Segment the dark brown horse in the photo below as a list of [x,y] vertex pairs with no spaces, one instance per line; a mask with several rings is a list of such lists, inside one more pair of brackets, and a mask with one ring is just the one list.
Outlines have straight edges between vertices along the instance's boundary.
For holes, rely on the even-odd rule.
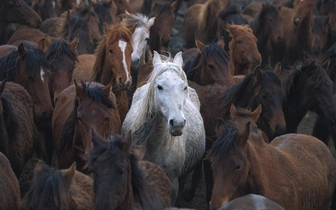
[[312,54],[316,56],[319,55],[326,53],[328,50],[336,40],[336,33],[332,28],[330,25],[331,17],[331,16],[326,17],[324,16],[316,16],[313,21],[312,28]]
[[49,18],[57,17],[56,10],[56,1],[54,0],[37,0],[33,2],[32,6],[31,6],[34,11],[40,16],[43,21]]
[[327,73],[320,63],[312,59],[308,58],[303,62],[298,64],[293,68],[283,82],[283,86],[285,91],[286,97],[283,109],[287,125],[287,133],[296,133],[299,124],[308,111],[313,111],[320,115],[324,116],[329,124],[332,125],[336,123],[336,102],[333,96],[334,85],[328,76]]
[[[49,140],[43,135],[46,135],[48,128],[45,127],[50,121],[52,114],[52,105],[49,90],[50,73],[49,64],[44,55],[43,48],[44,50],[44,42],[40,41],[38,49],[28,48],[26,49],[23,44],[19,45],[18,50],[14,51],[0,59],[0,80],[8,79],[8,81],[12,81],[23,86],[31,96],[34,106],[34,121],[38,128],[38,142],[36,145],[37,152],[39,157],[47,161],[51,161],[49,152],[46,151],[46,143]],[[48,142],[47,145],[51,145]]]
[[121,121],[124,119],[129,108],[127,95],[125,90],[126,90],[130,87],[132,79],[130,73],[131,59],[131,55],[133,51],[132,40],[132,35],[135,31],[136,25],[129,30],[125,26],[118,24],[110,26],[105,23],[104,28],[105,34],[103,39],[97,47],[95,54],[95,56],[90,56],[94,59],[89,61],[85,58],[81,60],[79,56],[78,69],[77,66],[74,70],[73,78],[77,80],[88,81],[96,81],[104,85],[108,85],[112,81],[113,92],[114,92],[117,98],[117,103]]
[[225,87],[229,87],[234,84],[234,80],[230,73],[230,59],[228,55],[224,49],[222,45],[216,43],[212,44],[204,45],[201,41],[196,40],[196,45],[198,50],[197,55],[190,60],[190,61],[185,64],[184,69],[187,75],[188,80],[192,81],[202,86],[216,83]]
[[263,196],[255,194],[249,194],[244,196],[234,199],[226,204],[220,208],[218,209],[221,210],[234,210],[238,209],[251,210],[258,210],[262,209],[267,210],[285,210],[285,209],[275,202]]
[[21,209],[20,192],[19,183],[11,167],[11,165],[5,155],[0,152],[0,179],[1,185],[0,189],[1,189],[0,197],[1,201],[0,205],[0,209],[4,209],[19,210]]
[[144,161],[139,162],[138,158],[134,152],[130,147],[132,139],[130,133],[123,137],[118,136],[110,137],[107,141],[93,132],[92,140],[95,148],[89,158],[89,166],[93,172],[94,180],[94,188],[96,195],[95,210],[114,209],[133,209],[135,208],[144,210],[159,209],[158,206],[167,207],[171,206],[170,194],[171,184],[165,172],[159,167],[152,163]]
[[258,49],[262,57],[262,64],[274,66],[276,63],[281,61],[279,56],[277,56],[279,50],[284,50],[284,34],[282,26],[281,28],[282,19],[280,13],[281,7],[277,7],[272,4],[268,3],[263,3],[261,11],[259,13],[251,23],[249,24],[253,31],[253,33],[256,37],[258,41],[257,43]]
[[115,96],[111,90],[111,85],[105,86],[95,82],[88,83],[83,83],[74,85],[67,88],[59,95],[55,108],[52,120],[54,143],[59,160],[59,168],[67,168],[75,161],[77,162],[79,171],[88,172],[83,169],[86,162],[83,156],[90,153],[92,149],[91,132],[91,128],[107,139],[111,135],[116,135],[120,133],[121,124],[117,108]]
[[116,24],[118,20],[117,17],[117,7],[113,0],[104,0],[106,1],[101,1],[94,3],[93,4],[94,10],[97,15],[99,18],[99,30],[101,34],[104,34],[103,27],[103,23],[106,23],[110,25],[112,24]]
[[68,169],[62,170],[53,170],[40,160],[35,166],[33,179],[29,190],[22,200],[21,209],[25,210],[36,209],[46,209],[50,210],[55,209],[64,209],[81,210],[85,209],[90,210],[94,210],[94,199],[93,182],[92,178],[77,171],[76,170],[76,163],[73,163]]
[[254,35],[252,29],[247,25],[236,25],[230,24],[232,25],[228,25],[228,29],[232,38],[229,44],[229,51],[231,63],[230,68],[231,75],[245,75],[253,71],[255,67],[261,64],[261,56],[258,50],[257,43],[257,39]]
[[335,189],[336,181],[336,163],[330,151],[321,141],[314,137],[300,134],[289,134],[277,137],[269,144],[265,142],[264,137],[259,129],[250,122],[246,123],[244,131],[239,131],[232,122],[226,122],[219,120],[216,129],[218,137],[208,155],[214,170],[214,187],[212,193],[211,204],[212,208],[217,209],[232,200],[250,193],[260,194],[276,202],[286,209],[304,210],[327,209],[329,205]]
[[10,23],[17,23],[27,25],[31,27],[37,28],[41,25],[42,21],[39,15],[32,9],[22,0],[1,0],[0,3],[0,15],[1,13],[0,22],[0,44],[4,44],[8,42],[4,38],[4,34],[6,26]]
[[34,123],[33,102],[30,96],[24,88],[16,83],[8,82],[5,80],[0,83],[0,151],[8,157],[12,168],[17,177],[19,177],[26,163],[30,158],[33,152],[36,134],[36,127]]
[[51,75],[50,88],[50,96],[54,104],[58,95],[66,88],[70,85],[72,79],[72,75],[75,64],[77,60],[76,50],[78,42],[78,37],[72,41],[69,45],[68,43],[61,39],[53,39],[52,41],[48,39],[45,40],[46,48],[46,57],[49,62],[50,66]]

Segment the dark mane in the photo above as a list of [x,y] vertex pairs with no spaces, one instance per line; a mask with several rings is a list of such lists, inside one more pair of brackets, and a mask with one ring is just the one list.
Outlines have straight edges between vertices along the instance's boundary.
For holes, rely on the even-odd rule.
[[226,23],[230,23],[238,25],[248,24],[247,20],[246,20],[243,18],[241,9],[238,8],[235,4],[231,4],[222,11],[219,15],[220,19],[226,22]]
[[116,109],[115,105],[113,103],[109,98],[109,95],[104,91],[103,87],[89,87],[90,84],[86,84],[83,82],[81,82],[81,85],[85,93],[83,97],[87,96],[88,97],[94,101],[102,104],[110,108]]
[[89,20],[90,16],[96,17],[98,18],[97,14],[93,11],[91,11],[90,6],[85,4],[85,5],[80,6],[77,10],[76,8],[76,14],[80,17],[87,17]]
[[211,162],[213,167],[223,162],[222,161],[223,157],[227,156],[226,155],[232,148],[237,149],[237,145],[235,141],[236,138],[238,134],[238,132],[233,123],[227,122],[225,125],[224,130],[221,136],[218,136],[212,147],[207,155],[207,157]]
[[309,57],[302,60],[304,61],[297,64],[296,65],[285,79],[283,82],[283,86],[286,94],[290,93],[291,89],[295,86],[295,82],[300,75],[304,74],[312,68],[314,68],[314,70],[310,71],[311,73],[312,74],[308,77],[312,79],[309,79],[306,83],[307,86],[311,86],[318,87],[323,85],[327,82],[331,82],[331,81],[327,75],[325,70],[321,65],[320,63],[313,59]]
[[[42,66],[45,70],[49,70],[49,63],[47,59],[45,58],[44,54],[41,50],[32,48],[27,48],[24,55],[20,55],[18,51],[16,50],[8,54],[4,57],[0,59],[0,80],[8,79],[6,80],[11,81],[12,81],[17,77],[34,77],[39,74],[40,68],[38,67]],[[22,66],[19,70],[20,59],[21,61],[21,56],[22,56],[24,61]]]
[[169,14],[173,12],[175,12],[171,10],[171,5],[167,2],[156,2],[153,7],[150,17],[156,16],[158,14],[169,13]]
[[226,90],[225,94],[222,96],[218,98],[222,103],[221,106],[223,110],[229,110],[232,103],[235,104],[236,101],[240,101],[240,106],[242,107],[246,107],[248,102],[248,101],[245,100],[253,96],[253,91],[256,89],[253,87],[260,87],[260,89],[269,89],[269,83],[273,84],[277,86],[281,86],[281,82],[277,75],[272,71],[268,70],[263,70],[257,81],[256,76],[254,72],[253,72],[249,74],[239,83]]
[[197,56],[194,57],[194,58],[187,62],[184,68],[185,73],[187,74],[188,80],[192,80],[194,73],[194,72],[201,64],[201,63],[210,59],[216,60],[221,69],[223,69],[228,68],[230,64],[230,60],[227,53],[226,52],[222,47],[215,43],[205,45],[202,50],[202,53],[198,52]]
[[46,57],[48,60],[52,60],[56,59],[56,60],[60,59],[61,56],[65,54],[66,55],[72,60],[74,61],[78,61],[77,56],[70,48],[68,44],[64,41],[58,38],[52,41],[52,45],[47,54]]
[[[65,19],[63,25],[62,29],[62,33],[64,38],[71,38],[69,37],[68,37],[70,33],[72,33],[75,31],[79,30],[87,32],[87,36],[89,37],[88,32],[89,31],[89,27],[88,22],[85,18],[76,16],[73,16],[68,19]],[[76,34],[72,36],[76,36],[78,34]],[[89,42],[90,38],[88,38],[87,42],[88,40]]]
[[329,25],[325,16],[319,15],[320,16],[316,16],[314,20],[312,25],[312,29],[313,33],[318,33],[322,31],[326,33],[328,33],[329,29]]
[[70,196],[68,191],[66,187],[65,181],[62,176],[61,171],[57,170],[53,170],[49,168],[46,164],[42,164],[42,171],[35,175],[31,186],[25,197],[22,202],[22,206],[24,206],[28,209],[42,209],[50,203],[54,203],[59,209],[68,209],[68,201]]

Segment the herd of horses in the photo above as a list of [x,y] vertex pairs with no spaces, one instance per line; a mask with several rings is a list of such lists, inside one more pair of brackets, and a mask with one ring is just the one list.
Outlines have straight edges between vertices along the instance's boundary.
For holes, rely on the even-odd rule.
[[[334,84],[336,80],[336,2],[332,0],[275,0],[271,3],[252,2],[240,8],[231,0],[189,0],[185,3],[188,8],[184,15],[185,49],[173,56],[158,52],[167,52],[174,22],[184,0],[0,0],[0,209],[93,209],[97,210],[114,209],[128,210],[133,209],[155,210],[185,208],[193,198],[203,175],[206,183],[205,198],[207,207],[213,209],[276,209],[315,210],[336,209],[336,162],[329,147],[330,139],[336,144],[336,98]],[[299,124],[310,110],[318,115],[312,135],[297,134]],[[34,152],[39,160],[32,171],[33,176],[26,191],[18,181]],[[191,186],[185,190],[186,177],[192,174]]]

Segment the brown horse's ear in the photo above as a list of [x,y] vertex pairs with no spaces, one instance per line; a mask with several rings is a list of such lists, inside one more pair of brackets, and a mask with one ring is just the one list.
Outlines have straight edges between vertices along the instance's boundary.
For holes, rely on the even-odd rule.
[[111,90],[112,86],[110,82],[108,85],[104,87],[104,91],[109,97]]
[[44,164],[42,160],[38,160],[38,161],[34,169],[34,174],[36,174],[42,171],[43,169],[43,164]]
[[243,132],[240,134],[239,135],[239,136],[237,144],[240,146],[244,146],[246,143],[249,137],[250,133],[250,128],[251,122],[249,122],[251,121],[247,122]]
[[251,113],[251,117],[255,120],[256,123],[257,121],[258,120],[260,115],[262,111],[262,106],[260,103],[257,108]]
[[44,52],[47,52],[50,48],[51,50],[52,44],[52,42],[50,38],[48,38],[50,37],[46,35],[45,38],[45,42],[44,40],[45,45],[45,49]]
[[81,98],[85,93],[84,89],[80,84],[79,86],[74,78],[75,90],[76,88],[76,94],[77,98]]
[[215,129],[217,137],[218,137],[222,134],[224,133],[225,129],[225,124],[224,120],[219,118],[217,121],[216,129]]
[[232,103],[230,107],[230,112],[231,118],[232,120],[236,119],[237,115],[237,109],[233,103]]
[[256,79],[259,80],[261,76],[262,72],[260,65],[259,65],[255,67],[254,72]]
[[45,38],[43,38],[39,41],[38,45],[38,49],[44,52],[45,52],[46,49]]
[[0,85],[0,96],[1,96],[4,90],[6,82],[8,81],[6,79],[2,81]]
[[326,71],[328,74],[329,74],[331,70],[330,67],[330,58],[328,58],[328,59],[324,61],[321,65]]
[[23,43],[21,43],[18,47],[18,52],[20,57],[23,58],[26,54],[26,50]]
[[77,46],[79,42],[79,35],[77,34],[75,38],[69,45],[70,48],[73,52],[77,52]]
[[103,24],[103,30],[104,34],[108,33],[110,30],[110,25],[105,22]]
[[274,69],[274,73],[279,76],[280,74],[281,76],[282,68],[282,64],[283,63],[279,62],[275,65]]
[[236,33],[237,27],[233,24],[228,24],[227,27],[228,27],[228,31],[232,37],[234,37],[232,36]]
[[72,162],[74,163],[68,168],[70,169],[66,169],[62,171],[64,172],[62,173],[65,180],[65,182],[67,185],[67,187],[69,187],[75,174],[76,168],[76,162]]
[[203,47],[204,49],[205,44],[200,41],[196,38],[195,37],[195,42],[196,46],[201,53],[202,51]]
[[175,0],[176,1],[172,2],[170,6],[171,10],[171,11],[175,12],[177,4],[177,1]]
[[220,47],[224,49],[225,47],[225,43],[224,38],[222,35],[217,42],[217,43]]
[[137,25],[138,24],[134,24],[129,30],[132,34],[135,32]]

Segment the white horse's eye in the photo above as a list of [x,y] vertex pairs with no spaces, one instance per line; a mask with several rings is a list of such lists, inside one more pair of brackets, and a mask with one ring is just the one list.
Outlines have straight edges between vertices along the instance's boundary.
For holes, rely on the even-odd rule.
[[186,90],[187,90],[187,86],[183,89]]
[[146,39],[145,37],[145,41],[149,41],[149,40],[148,36]]
[[157,85],[158,90],[163,90],[163,87],[159,85]]

